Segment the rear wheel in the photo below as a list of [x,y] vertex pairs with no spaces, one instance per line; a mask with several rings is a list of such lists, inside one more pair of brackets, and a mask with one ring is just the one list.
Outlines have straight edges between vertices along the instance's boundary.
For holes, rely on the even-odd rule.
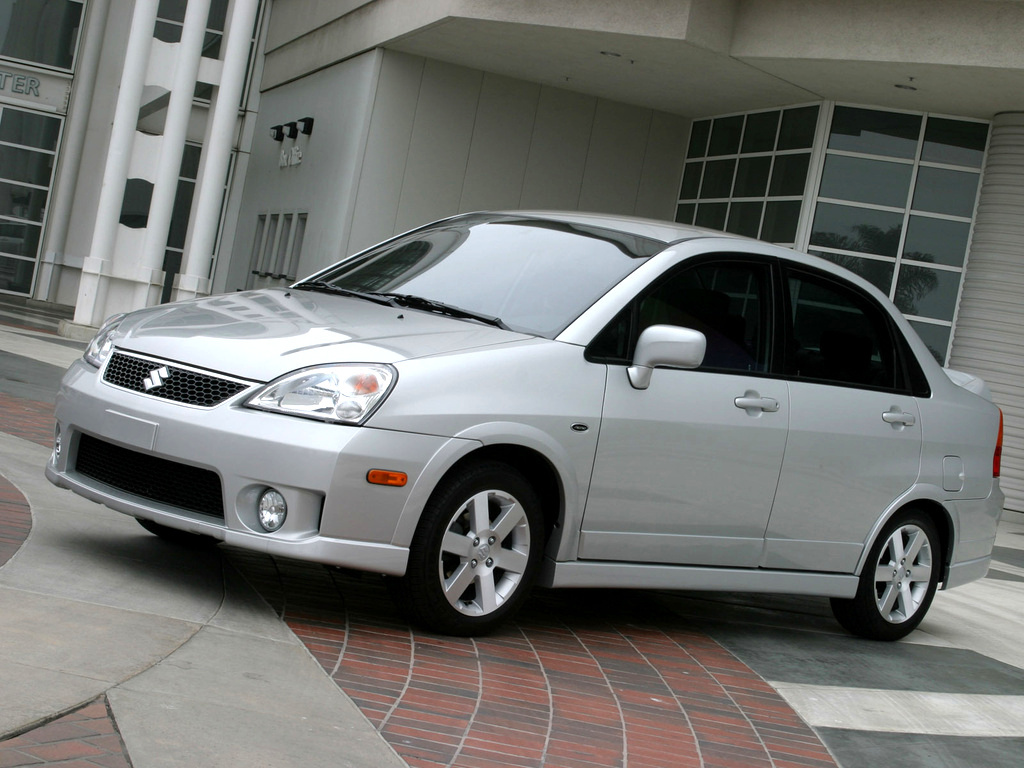
[[906,636],[920,624],[930,606],[935,593],[941,568],[940,540],[935,526],[929,517],[919,512],[911,511],[895,517],[885,528],[873,547],[861,576],[856,597],[849,599],[832,598],[831,605],[834,615],[841,625],[852,633],[871,639],[896,640]]
[[387,580],[394,600],[412,621],[435,631],[455,635],[473,635],[489,632],[508,619],[522,604],[537,573],[543,547],[544,531],[540,501],[532,487],[517,470],[496,462],[476,464],[442,482],[424,510],[412,546],[405,577]]

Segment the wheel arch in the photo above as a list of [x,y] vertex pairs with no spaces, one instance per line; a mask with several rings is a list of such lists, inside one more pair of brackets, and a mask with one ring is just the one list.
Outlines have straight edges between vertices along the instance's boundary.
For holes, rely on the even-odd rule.
[[952,561],[955,537],[955,523],[949,510],[937,499],[924,496],[903,499],[891,507],[887,514],[880,517],[864,546],[855,575],[860,575],[865,567],[869,553],[890,522],[901,515],[913,511],[923,513],[934,523],[940,539],[939,548],[942,557],[940,583],[945,582]]
[[496,444],[481,446],[457,460],[439,479],[431,496],[452,475],[464,470],[468,465],[490,461],[504,464],[518,471],[533,487],[540,499],[545,527],[545,541],[550,543],[553,532],[561,525],[565,503],[564,487],[556,469],[544,455],[529,447],[513,444]]

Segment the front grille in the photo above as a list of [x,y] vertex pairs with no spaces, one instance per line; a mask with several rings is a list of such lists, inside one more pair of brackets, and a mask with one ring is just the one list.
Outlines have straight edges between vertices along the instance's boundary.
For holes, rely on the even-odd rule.
[[141,453],[105,442],[89,435],[81,434],[79,441],[75,468],[78,473],[130,494],[178,508],[223,519],[224,515],[221,482],[219,476],[214,472]]
[[195,406],[212,407],[247,388],[246,383],[162,362],[116,351],[108,363],[103,375],[103,380],[115,386],[155,397]]

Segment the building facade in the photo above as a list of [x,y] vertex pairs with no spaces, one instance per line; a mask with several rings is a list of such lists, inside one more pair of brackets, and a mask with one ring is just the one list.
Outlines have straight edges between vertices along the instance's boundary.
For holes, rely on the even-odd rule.
[[1024,510],[1024,363],[1024,9],[1017,0],[664,0],[556,2],[517,0],[10,0],[0,7],[0,185],[0,291],[73,306],[83,334],[114,312],[182,298],[286,283],[392,234],[452,213],[482,209],[566,209],[624,213],[693,223],[809,250],[861,274],[894,300],[941,363],[982,375],[1006,414],[1004,485],[1010,509]]

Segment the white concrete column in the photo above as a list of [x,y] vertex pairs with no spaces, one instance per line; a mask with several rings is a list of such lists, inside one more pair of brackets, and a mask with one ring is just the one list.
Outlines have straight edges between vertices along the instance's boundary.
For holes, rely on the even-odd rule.
[[[190,117],[211,0],[188,0],[165,121],[160,157],[157,167],[142,253],[138,255],[138,268],[145,275],[161,269],[163,262],[180,172],[180,168]],[[160,289],[148,279],[139,279],[135,289],[134,306],[141,307],[157,303]]]
[[35,292],[35,298],[47,301],[54,299],[55,281],[64,256],[72,210],[92,104],[103,45],[110,0],[93,0],[86,7],[86,28],[82,34],[82,45],[76,70],[69,116],[64,129],[64,144],[60,157],[60,169],[49,199],[51,203],[48,214],[47,227],[43,249],[45,254]]
[[950,357],[950,367],[969,371],[981,376],[988,382],[996,402],[1003,410],[1005,422],[1001,485],[1007,496],[1007,509],[1024,512],[1024,335],[1021,331],[1024,326],[1024,111],[998,114],[994,119]]
[[159,0],[136,0],[128,41],[105,167],[97,205],[96,222],[88,255],[84,261],[76,305],[74,323],[89,326],[99,325],[105,317],[102,296],[104,291],[103,276],[109,274],[121,211],[125,183],[131,159],[133,140],[136,129]]
[[252,33],[260,0],[234,0],[225,31],[223,65],[219,85],[215,90],[206,131],[181,272],[173,294],[174,301],[210,293],[210,273],[227,171],[238,125],[239,107],[244,86]]

